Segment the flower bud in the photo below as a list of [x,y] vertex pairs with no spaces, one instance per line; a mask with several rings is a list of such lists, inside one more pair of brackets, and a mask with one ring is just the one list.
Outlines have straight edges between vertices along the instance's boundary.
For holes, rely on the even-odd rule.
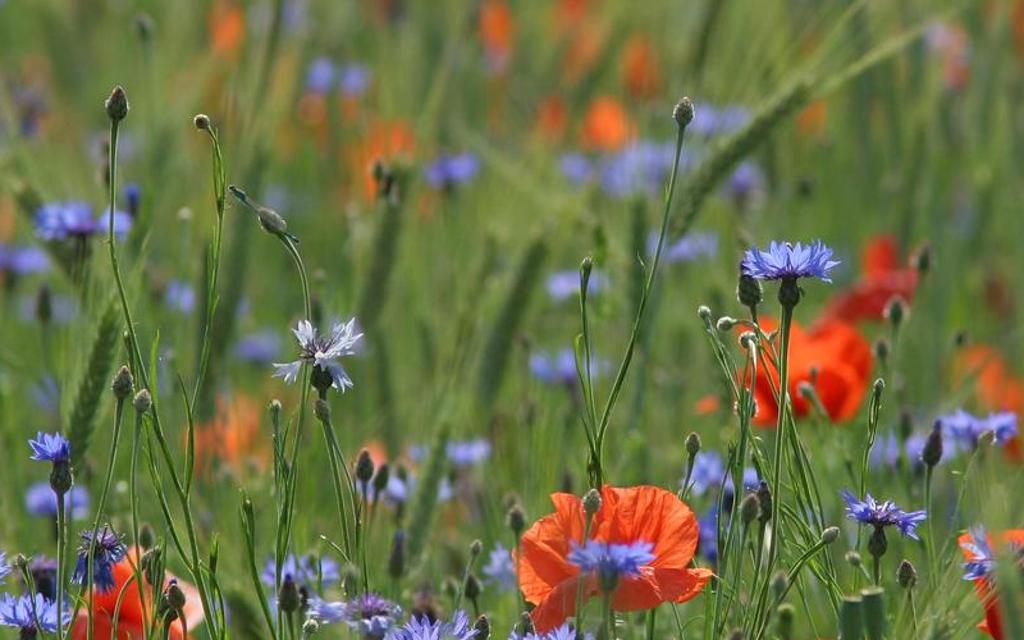
[[373,479],[372,485],[375,498],[376,497],[385,491],[388,485],[390,478],[390,466],[386,463],[382,463],[377,469]]
[[687,437],[685,441],[685,446],[688,457],[692,460],[698,454],[702,447],[702,442],[700,436],[695,432],[691,432]]
[[51,488],[54,492],[63,502],[62,497],[74,486],[74,479],[71,467],[67,460],[53,461],[49,480]]
[[931,245],[926,243],[919,248],[915,253],[912,259],[912,265],[918,272],[922,276],[928,273],[932,266],[932,252]]
[[927,467],[932,468],[936,466],[941,460],[943,455],[943,445],[941,423],[940,421],[936,421],[931,432],[927,438],[921,454],[921,460]]
[[113,122],[119,122],[125,118],[129,111],[129,104],[124,89],[119,85],[114,87],[109,97],[105,103],[106,112],[109,119]]
[[316,634],[319,630],[319,623],[315,617],[308,617],[303,624],[302,631],[304,637],[308,637]]
[[708,322],[712,316],[712,312],[708,306],[704,305],[699,306],[697,311],[700,318]]
[[472,560],[478,557],[482,552],[483,548],[483,544],[481,540],[475,538],[470,545],[470,553]]
[[716,325],[716,329],[720,332],[728,332],[732,330],[737,325],[738,321],[732,317],[726,316],[722,316],[717,320]]
[[475,640],[489,640],[491,633],[491,629],[489,621],[486,615],[480,615],[475,622],[473,626],[475,633],[472,638]]
[[829,545],[835,542],[838,538],[840,534],[840,528],[833,526],[827,528],[823,531],[821,536],[821,540],[824,544]]
[[374,471],[374,464],[371,455],[367,449],[362,449],[358,456],[355,468],[355,474],[356,478],[364,487],[367,486],[373,477]]
[[777,599],[781,599],[788,587],[788,577],[785,571],[780,569],[781,570],[776,571],[771,580],[770,586]]
[[756,494],[760,508],[759,521],[763,524],[767,522],[771,519],[773,506],[772,497],[772,493],[766,481],[762,480],[759,485]]
[[868,552],[875,558],[879,558],[885,555],[887,548],[887,538],[883,527],[876,526],[868,542]]
[[748,275],[741,273],[738,281],[736,293],[737,299],[741,305],[751,309],[755,308],[763,302],[763,286],[759,280]]
[[887,360],[891,349],[889,341],[885,336],[877,338],[873,346],[874,354],[877,359],[884,364]]
[[479,579],[472,572],[467,578],[464,587],[464,596],[472,602],[477,600],[481,595],[483,588]]
[[583,499],[583,505],[584,511],[588,516],[592,516],[600,510],[602,505],[602,499],[600,494],[597,490],[592,488],[585,495]]
[[150,393],[147,389],[144,388],[139,391],[136,394],[133,401],[133,405],[137,413],[142,414],[148,413],[152,406],[152,397]]
[[52,295],[49,287],[44,284],[39,289],[36,298],[35,312],[36,318],[41,325],[47,325],[52,319],[53,312],[52,301]]
[[147,551],[153,548],[155,543],[155,533],[151,525],[147,523],[143,523],[140,527],[139,532],[138,544],[142,549],[143,551]]
[[196,129],[202,131],[206,131],[210,129],[211,125],[211,121],[208,115],[201,113],[195,115],[193,119],[193,123]]
[[678,101],[673,110],[672,116],[676,123],[681,127],[686,127],[693,119],[695,115],[695,110],[691,99],[687,97],[683,97]]
[[886,304],[883,314],[884,318],[892,325],[894,329],[899,328],[908,315],[909,309],[904,299],[899,296],[893,296]]
[[755,493],[748,493],[742,501],[740,507],[740,513],[741,521],[745,527],[758,518],[760,510],[758,498]]
[[846,552],[845,556],[845,560],[853,567],[860,567],[862,564],[862,557],[857,551],[851,550]]
[[179,611],[183,609],[186,603],[186,598],[184,593],[177,583],[177,581],[172,579],[168,585],[166,592],[168,602],[174,610]]
[[520,537],[525,528],[525,515],[521,506],[517,504],[513,504],[508,510],[506,517],[506,521],[509,528],[513,532],[517,539]]
[[286,613],[294,613],[299,609],[300,603],[300,596],[298,587],[292,575],[289,573],[285,575],[278,594],[278,604],[282,611]]
[[121,366],[117,372],[111,384],[111,388],[117,400],[122,401],[132,394],[134,384],[132,374],[127,366]]
[[910,589],[916,585],[917,579],[917,573],[915,568],[909,560],[903,559],[897,569],[897,581],[901,588]]

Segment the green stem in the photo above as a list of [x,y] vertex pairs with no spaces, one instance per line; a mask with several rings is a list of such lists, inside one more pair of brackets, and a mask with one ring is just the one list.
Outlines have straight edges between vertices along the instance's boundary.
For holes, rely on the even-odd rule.
[[[138,507],[137,474],[137,468],[143,421],[143,413],[136,412],[134,435],[131,454],[129,485],[129,494],[134,545],[140,549],[139,558],[133,563],[134,573],[134,579],[139,586],[140,603],[145,618],[146,616],[146,598],[141,567],[141,547],[139,547],[140,529]],[[144,640],[149,640],[149,625],[143,625]]]
[[[56,598],[56,620],[63,621],[63,605],[65,585],[64,569],[67,531],[65,495],[56,495],[57,501],[57,553]],[[64,631],[61,626],[56,637],[63,637]]]

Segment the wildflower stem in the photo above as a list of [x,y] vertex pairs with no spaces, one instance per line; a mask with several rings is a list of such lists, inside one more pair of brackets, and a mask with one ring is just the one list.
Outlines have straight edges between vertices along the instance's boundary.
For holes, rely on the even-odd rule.
[[[131,454],[129,484],[129,501],[130,501],[133,542],[136,548],[139,548],[140,529],[138,507],[137,472],[138,458],[143,425],[143,412],[136,412],[135,424]],[[140,586],[138,590],[142,610],[145,618],[146,606],[146,597],[142,579],[140,562],[141,552],[139,558],[132,563],[134,573],[133,578]],[[149,625],[143,625],[144,640],[149,640]]]
[[930,516],[927,523],[928,531],[926,538],[926,551],[928,560],[929,572],[929,583],[934,589],[937,579],[937,563],[935,553],[934,530],[934,520],[932,506],[932,484],[934,467],[931,465],[925,465],[924,493],[925,509]]
[[56,495],[57,511],[57,552],[56,587],[55,593],[56,599],[56,619],[58,623],[57,638],[63,637],[64,628],[60,625],[63,620],[63,604],[65,585],[65,557],[67,534],[65,495]]

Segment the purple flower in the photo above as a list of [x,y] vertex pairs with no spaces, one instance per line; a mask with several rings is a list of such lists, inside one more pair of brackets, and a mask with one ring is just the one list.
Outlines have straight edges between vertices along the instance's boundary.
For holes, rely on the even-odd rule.
[[488,563],[482,567],[482,571],[486,578],[485,582],[490,585],[495,585],[503,592],[515,590],[517,582],[515,565],[510,551],[498,542],[489,554]]
[[702,495],[711,489],[721,486],[725,479],[726,473],[722,458],[716,451],[707,450],[699,452],[695,457],[692,470],[689,474],[690,489],[695,496]]
[[609,543],[589,539],[583,546],[573,542],[568,557],[569,562],[578,566],[583,573],[591,573],[597,576],[603,587],[616,584],[620,578],[630,578],[640,576],[641,568],[654,560],[653,543],[642,541],[637,541],[629,544]]
[[1008,411],[992,413],[985,417],[975,416],[962,410],[938,418],[938,424],[944,435],[951,438],[956,448],[967,450],[972,450],[976,448],[981,437],[988,433],[992,433],[996,444],[1002,446],[1009,442],[1016,435],[1018,431],[1016,414]]
[[58,623],[56,603],[46,598],[41,594],[37,593],[33,595],[26,594],[16,597],[9,594],[3,594],[0,598],[0,626],[14,627],[20,629],[20,638],[35,638],[40,630],[49,633],[55,633],[63,630],[70,621],[71,612],[65,609],[62,613],[63,620]]
[[433,621],[426,617],[414,617],[404,626],[388,634],[388,640],[472,640],[476,637],[478,632],[470,625],[467,615],[464,611],[458,610],[450,621],[437,620]]
[[[310,553],[298,559],[294,554],[289,554],[285,559],[282,565],[281,576],[291,575],[295,581],[301,585],[316,587],[320,585],[327,586],[340,581],[340,569],[337,562],[326,556],[318,557]],[[265,563],[261,578],[264,583],[271,587],[275,587],[275,560],[272,556]]]
[[[649,141],[636,141],[620,151],[603,159],[598,169],[598,175],[603,190],[609,195],[615,197],[626,197],[639,193],[656,194],[671,172],[675,152],[673,143],[657,143]],[[690,156],[686,153],[680,161],[684,167],[690,163]]]
[[56,600],[57,568],[57,564],[56,560],[42,556],[35,556],[29,561],[28,569],[32,577],[37,592],[52,600]]
[[310,93],[319,94],[325,94],[329,92],[333,86],[336,73],[335,65],[328,57],[318,57],[312,61],[307,72],[306,79],[306,88]]
[[423,171],[426,182],[433,188],[449,190],[469,182],[479,174],[480,164],[476,156],[470,153],[464,153],[455,155],[440,156],[426,166]]
[[695,117],[688,127],[688,131],[696,135],[706,137],[731,134],[745,126],[750,119],[750,111],[746,108],[735,104],[719,108],[712,106],[703,106],[695,112]]
[[449,460],[455,467],[465,467],[477,465],[490,457],[492,449],[490,442],[483,438],[477,438],[472,440],[452,442],[448,443],[446,449],[446,453]]
[[141,201],[141,187],[136,183],[129,183],[124,186],[123,193],[126,202],[127,212],[132,219],[136,218],[139,212]]
[[[388,483],[384,491],[385,497],[395,504],[404,504],[415,491],[417,480],[415,476],[409,475],[402,477],[398,474],[389,475]],[[452,499],[453,491],[451,483],[447,477],[443,477],[438,488],[437,502],[440,503],[446,502]]]
[[351,63],[344,66],[340,72],[339,83],[341,92],[344,96],[352,98],[360,97],[365,94],[370,84],[372,77],[372,71],[365,65],[357,63]]
[[804,277],[814,277],[830,284],[829,271],[840,263],[832,260],[833,250],[818,240],[806,245],[798,242],[794,245],[788,242],[771,242],[766,252],[755,247],[747,250],[741,264],[742,273],[753,278],[765,280],[793,280]]
[[0,245],[0,271],[16,276],[23,276],[46,272],[50,267],[49,259],[45,251],[36,247],[27,246],[23,247],[9,247]]
[[[546,633],[528,633],[524,635],[520,634],[513,629],[507,640],[576,640],[576,629],[567,623],[563,623],[562,625]],[[583,640],[593,640],[594,636],[590,633],[583,633]]]
[[309,614],[320,622],[328,624],[342,622],[361,637],[368,640],[382,640],[395,625],[401,613],[401,607],[376,593],[363,593],[346,602],[327,603],[318,599],[311,600]]
[[[32,484],[25,492],[25,505],[27,512],[31,515],[41,517],[57,517],[57,498],[49,482],[43,481]],[[89,492],[84,487],[74,486],[64,494],[65,510],[72,520],[81,520],[89,517],[90,501]]]
[[734,171],[728,180],[727,187],[730,196],[741,205],[747,203],[754,197],[763,191],[765,179],[760,167],[753,162],[747,161],[741,163]]
[[927,513],[923,510],[908,513],[897,507],[892,501],[878,502],[868,493],[862,502],[850,490],[843,490],[842,496],[847,505],[847,517],[855,520],[863,524],[867,524],[879,528],[894,526],[906,537],[917,540],[916,528],[920,522],[926,519]]
[[182,314],[187,315],[191,314],[195,307],[196,301],[196,292],[192,286],[179,280],[171,280],[167,285],[164,296],[164,302],[170,308]]
[[343,357],[355,354],[354,346],[362,337],[363,333],[356,333],[354,317],[346,323],[335,323],[330,334],[326,336],[320,336],[308,320],[301,320],[293,332],[300,344],[299,359],[290,363],[274,363],[275,372],[273,376],[283,378],[287,384],[293,383],[298,377],[303,364],[308,364],[330,376],[334,388],[342,392],[353,387],[353,382],[339,361]]
[[[558,384],[573,387],[578,384],[575,354],[572,349],[563,349],[554,354],[539,352],[532,353],[529,358],[529,367],[533,376],[548,384]],[[592,353],[590,368],[591,377],[596,378],[608,369],[609,363],[604,360],[600,360]]]
[[590,181],[594,174],[594,168],[592,163],[585,155],[578,153],[567,153],[562,155],[559,161],[559,165],[563,176],[572,183],[577,185],[581,185]]
[[[566,270],[553,273],[548,277],[547,284],[548,293],[551,299],[557,302],[563,301],[578,294],[580,287],[580,275],[578,270]],[[593,295],[606,288],[606,279],[603,273],[595,270],[591,272],[588,284],[588,297]]]
[[[35,217],[36,235],[44,241],[60,241],[72,238],[84,238],[94,235],[107,233],[110,217],[109,208],[97,218],[93,217],[92,207],[87,203],[79,201],[69,201],[45,204],[37,210]],[[131,227],[131,217],[123,211],[114,211],[114,235],[119,239],[123,239]]]
[[46,434],[48,433],[38,432],[36,438],[28,441],[33,453],[30,459],[40,461],[49,461],[55,463],[66,463],[70,461],[70,443],[61,433]]
[[113,566],[127,556],[127,549],[120,536],[109,525],[105,525],[97,531],[94,541],[92,529],[82,532],[77,557],[77,562],[72,577],[72,582],[76,584],[85,584],[87,579],[90,551],[92,556],[93,583],[100,593],[108,592],[116,586],[113,574]]
[[[674,242],[663,247],[662,259],[668,264],[691,262],[704,258],[713,258],[717,255],[718,247],[718,235],[712,232],[694,232],[686,235]],[[659,236],[657,232],[652,232],[648,237],[647,250],[649,255],[653,256],[656,250]]]
[[243,336],[236,345],[235,351],[238,358],[246,362],[263,365],[271,363],[280,352],[281,338],[275,331],[267,330]]

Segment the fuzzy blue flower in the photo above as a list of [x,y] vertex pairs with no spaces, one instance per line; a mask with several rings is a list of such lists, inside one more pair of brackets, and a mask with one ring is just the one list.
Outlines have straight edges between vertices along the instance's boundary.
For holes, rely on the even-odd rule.
[[470,153],[460,153],[462,154],[440,156],[426,166],[423,171],[426,182],[433,188],[449,190],[469,182],[479,174],[480,164],[476,156]]
[[280,352],[281,338],[275,331],[266,330],[246,335],[239,340],[235,348],[235,353],[238,358],[245,362],[262,365],[271,363]]
[[[36,235],[43,241],[60,241],[72,238],[84,238],[94,235],[107,234],[110,217],[108,208],[100,216],[94,218],[91,204],[79,201],[68,201],[45,204],[37,210],[35,217]],[[132,221],[131,216],[123,211],[113,211],[115,237],[122,239],[130,230]]]
[[90,551],[92,547],[92,561],[93,577],[92,582],[100,593],[108,592],[116,586],[113,574],[113,567],[127,556],[127,548],[122,539],[109,525],[105,525],[96,532],[95,543],[93,547],[93,531],[89,530],[82,532],[77,554],[77,561],[71,580],[76,584],[86,584]]
[[[532,353],[529,358],[529,369],[533,376],[545,383],[575,387],[578,383],[575,354],[572,349],[563,349],[554,354],[539,352]],[[590,369],[590,373],[593,378],[599,377],[609,366],[607,361],[598,359],[595,355],[592,355]]]
[[564,177],[573,184],[577,185],[581,185],[588,182],[592,179],[594,172],[594,168],[593,164],[585,155],[578,153],[565,153],[559,160],[560,169]]
[[467,614],[459,609],[454,615],[451,621],[436,620],[432,621],[426,617],[413,617],[402,627],[391,631],[387,636],[388,640],[473,640],[479,634],[470,624]]
[[338,80],[341,93],[345,96],[355,98],[364,95],[369,87],[372,77],[372,73],[369,67],[365,65],[357,63],[351,63],[344,66],[340,71]]
[[[546,633],[535,633],[520,634],[514,628],[508,637],[508,640],[576,640],[576,629],[567,623],[563,623],[562,625]],[[594,636],[590,633],[583,633],[584,640],[593,640]]]
[[[320,583],[325,587],[340,581],[340,567],[334,560],[326,556],[317,557],[311,554],[301,557],[297,557],[293,554],[289,554],[282,564],[282,576],[289,575],[300,585],[315,587]],[[275,572],[276,564],[274,558],[270,557],[266,561],[260,578],[267,586],[275,587]]]
[[311,599],[308,614],[324,624],[344,623],[354,632],[366,640],[382,640],[395,626],[402,611],[397,604],[375,593],[363,593],[346,602],[325,602],[319,599]]
[[500,591],[505,592],[515,590],[517,582],[515,564],[510,551],[499,541],[489,553],[488,563],[482,567],[481,571],[486,576],[485,584],[497,586]]
[[56,596],[57,574],[57,563],[55,559],[50,558],[43,556],[35,556],[29,562],[28,569],[32,577],[37,592],[43,595],[50,600],[55,600]]
[[[567,270],[553,273],[549,276],[547,282],[547,288],[550,298],[558,303],[579,294],[580,286],[580,275],[578,270]],[[591,274],[588,281],[588,296],[592,296],[606,287],[606,279],[603,273],[595,270]]]
[[[726,476],[724,464],[720,455],[714,451],[708,450],[697,453],[694,459],[693,468],[690,474],[690,491],[696,496],[702,495],[711,489],[721,486]],[[687,480],[684,475],[683,481]]]
[[1,584],[10,573],[11,569],[7,562],[7,557],[5,552],[0,551],[0,582]]
[[311,62],[306,75],[306,90],[311,93],[321,95],[328,93],[332,88],[334,84],[336,73],[336,69],[334,64],[329,58],[321,56],[315,59]]
[[483,462],[489,458],[492,451],[492,447],[489,441],[483,438],[470,439],[472,440],[450,442],[446,447],[446,455],[454,467],[467,467],[474,466]]
[[[48,481],[41,481],[31,485],[25,492],[25,508],[30,515],[42,517],[57,517],[57,498]],[[65,510],[69,517],[74,520],[81,520],[87,518],[90,513],[90,498],[88,490],[81,486],[74,486],[64,494]]]
[[573,542],[568,558],[569,562],[579,567],[582,572],[597,574],[602,580],[635,577],[640,574],[641,568],[654,560],[653,543],[642,541],[627,544],[609,543],[589,539],[583,546]]
[[[668,264],[693,262],[705,258],[713,258],[717,255],[718,247],[718,235],[712,232],[692,232],[663,247],[662,260]],[[652,232],[648,237],[647,247],[648,255],[653,256],[656,250],[659,237],[657,232]]]
[[698,552],[713,566],[717,566],[718,552],[718,506],[717,502],[705,515],[700,517],[698,521],[699,527],[699,537]]
[[899,508],[892,501],[878,502],[868,493],[864,500],[859,500],[850,490],[843,490],[842,496],[847,505],[847,517],[855,520],[862,524],[872,525],[877,528],[895,526],[902,535],[915,540],[919,539],[916,532],[918,524],[927,518],[927,512],[923,510],[910,512],[906,512]]
[[976,416],[962,410],[958,410],[952,413],[940,417],[937,422],[944,435],[949,437],[957,449],[970,451],[976,448],[981,437],[990,432],[994,435],[995,444],[1002,446],[1009,442],[1018,432],[1017,417],[1015,413],[1006,411],[1002,412],[992,413],[985,417]]
[[816,278],[830,284],[829,271],[840,263],[832,259],[834,251],[819,240],[806,245],[799,243],[794,244],[787,242],[771,242],[767,251],[756,248],[748,249],[741,263],[741,270],[744,275],[763,280],[793,280],[806,277]]
[[48,255],[41,248],[28,246],[22,247],[13,247],[0,245],[0,271],[13,276],[25,276],[49,271],[50,265]]
[[301,320],[293,332],[299,343],[299,359],[289,363],[274,363],[275,372],[273,376],[282,378],[289,384],[297,380],[303,363],[309,364],[330,376],[334,388],[343,392],[353,386],[353,382],[339,361],[343,357],[355,354],[356,345],[364,334],[356,332],[355,317],[344,323],[335,323],[329,335],[321,336],[309,321]]
[[164,302],[171,309],[185,315],[190,315],[195,308],[197,298],[195,289],[189,284],[179,280],[171,280],[167,285],[164,294]]
[[19,629],[21,638],[35,638],[39,631],[50,633],[55,633],[63,630],[70,621],[71,612],[66,609],[62,612],[62,622],[58,624],[56,603],[37,593],[33,595],[26,594],[16,597],[5,593],[0,599],[0,626],[13,627]]
[[70,459],[70,443],[62,434],[58,433],[48,434],[49,433],[38,432],[36,438],[28,441],[33,453],[30,459],[40,461],[49,461],[55,463],[67,463]]

